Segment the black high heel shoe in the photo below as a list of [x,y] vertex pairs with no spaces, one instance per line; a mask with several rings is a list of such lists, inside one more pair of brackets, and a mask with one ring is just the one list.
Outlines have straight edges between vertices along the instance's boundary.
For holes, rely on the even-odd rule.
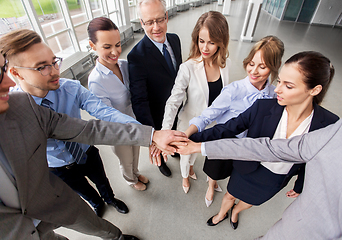
[[209,219],[208,218],[207,225],[210,226],[215,226],[224,220],[228,218],[228,211],[226,215],[221,221],[217,222],[219,223],[214,224],[212,221],[212,220],[215,215],[213,216]]
[[[232,222],[231,218],[230,216],[230,220],[231,228],[232,226],[233,230],[236,230],[238,226],[238,221],[236,222]],[[231,215],[232,217],[232,212],[235,205],[235,203],[231,209]]]

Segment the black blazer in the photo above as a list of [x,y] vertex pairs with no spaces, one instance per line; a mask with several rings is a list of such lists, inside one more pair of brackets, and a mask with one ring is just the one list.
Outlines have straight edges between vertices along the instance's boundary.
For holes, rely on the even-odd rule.
[[[248,129],[247,137],[255,138],[262,137],[268,137],[272,139],[282,115],[284,108],[285,107],[278,104],[276,99],[258,99],[252,106],[235,118],[233,118],[223,124],[218,124],[211,128],[195,134],[190,137],[190,139],[196,142],[202,142],[226,138],[231,138],[240,133]],[[329,111],[314,103],[314,113],[309,131],[313,131],[334,123],[340,118]],[[293,175],[298,174],[298,178],[295,185],[294,189],[297,193],[301,193],[304,181],[305,164],[294,164],[287,175],[283,183],[283,187],[286,185]],[[233,161],[233,168],[242,174],[247,174],[256,170],[259,166],[260,162],[244,161]]]
[[[172,76],[171,72],[163,55],[150,39],[145,35],[143,39],[135,46],[127,56],[129,67],[129,73],[132,107],[137,120],[142,124],[152,126],[157,130],[161,129],[166,102],[170,95],[175,81],[176,76]],[[171,46],[176,59],[176,72],[177,72],[182,61],[180,39],[176,34],[167,33],[167,39]]]

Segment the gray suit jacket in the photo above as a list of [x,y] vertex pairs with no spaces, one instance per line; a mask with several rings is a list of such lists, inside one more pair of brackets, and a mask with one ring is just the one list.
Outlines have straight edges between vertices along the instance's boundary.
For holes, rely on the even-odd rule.
[[152,131],[152,127],[135,124],[127,124],[113,123],[96,120],[84,121],[80,119],[71,118],[64,114],[60,114],[43,107],[38,106],[27,93],[13,92],[10,95],[8,111],[0,115],[0,130],[1,134],[0,145],[14,173],[20,200],[21,209],[13,209],[0,204],[0,239],[28,239],[35,229],[31,219],[33,218],[57,225],[69,225],[74,223],[78,214],[81,198],[58,177],[49,172],[46,157],[47,138],[53,138],[84,143],[91,145],[97,144],[116,145],[134,145],[149,146]]
[[205,149],[209,159],[227,159],[227,157],[234,159],[259,161],[261,159],[271,162],[276,162],[281,161],[298,163],[299,162],[307,162],[306,167],[306,173],[303,191],[301,195],[285,210],[282,217],[267,233],[263,239],[308,239],[312,240],[317,239],[342,239],[342,150],[341,146],[342,140],[342,119],[337,122],[327,127],[299,136],[286,140],[282,139],[272,140],[268,138],[250,139],[251,138],[239,139],[226,139],[215,141],[205,143]]

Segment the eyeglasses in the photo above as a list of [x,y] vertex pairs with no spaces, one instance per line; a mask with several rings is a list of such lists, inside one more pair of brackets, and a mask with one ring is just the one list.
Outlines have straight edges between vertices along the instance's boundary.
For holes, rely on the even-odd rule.
[[33,68],[25,67],[13,66],[16,68],[27,69],[32,70],[39,71],[42,76],[46,76],[50,74],[52,71],[52,66],[57,70],[59,70],[61,66],[63,59],[58,57],[56,57],[54,62],[51,64],[41,66],[43,67]]
[[155,23],[157,23],[157,25],[164,23],[166,19],[166,14],[165,12],[165,16],[160,18],[158,18],[154,20],[150,20],[145,22],[141,19],[141,21],[143,24],[143,25],[147,26],[151,26]]
[[3,65],[0,69],[0,85],[2,83],[4,76],[5,73],[7,69],[7,62],[5,59],[5,62],[4,67]]

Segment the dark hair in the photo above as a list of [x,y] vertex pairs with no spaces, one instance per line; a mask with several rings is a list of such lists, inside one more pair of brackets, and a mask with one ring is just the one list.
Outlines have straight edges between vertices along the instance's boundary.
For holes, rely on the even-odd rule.
[[18,54],[24,52],[34,45],[42,42],[42,40],[40,36],[34,31],[26,29],[18,29],[20,30],[15,30],[8,33],[4,35],[0,38],[0,50],[2,55],[8,60],[10,64],[12,63],[12,59]]
[[271,82],[273,82],[278,76],[278,71],[280,67],[281,63],[281,60],[284,53],[284,45],[282,41],[278,38],[275,36],[270,35],[263,38],[254,44],[248,56],[244,59],[243,64],[245,70],[247,66],[250,62],[251,62],[256,52],[260,50],[261,51],[261,55],[265,64],[270,70],[271,78]]
[[96,34],[97,31],[103,31],[118,30],[118,28],[109,18],[103,17],[97,17],[99,18],[94,18],[89,24],[87,29],[89,38],[95,45],[97,41]]
[[218,48],[217,52],[213,56],[213,63],[218,64],[221,68],[225,67],[226,63],[226,59],[228,58],[229,54],[228,50],[229,34],[229,28],[228,23],[225,17],[220,12],[214,11],[210,11],[201,15],[196,24],[193,30],[192,35],[192,39],[189,57],[188,59],[196,58],[201,55],[198,45],[199,34],[200,30],[204,27],[208,29],[209,33],[210,40],[216,44],[217,44]]
[[335,70],[329,59],[320,53],[313,51],[305,51],[296,54],[289,58],[284,64],[296,64],[299,72],[303,74],[304,78],[303,80],[306,85],[308,89],[312,89],[318,85],[322,85],[322,90],[318,95],[314,96],[313,101],[318,104],[321,103],[329,87],[334,75]]

